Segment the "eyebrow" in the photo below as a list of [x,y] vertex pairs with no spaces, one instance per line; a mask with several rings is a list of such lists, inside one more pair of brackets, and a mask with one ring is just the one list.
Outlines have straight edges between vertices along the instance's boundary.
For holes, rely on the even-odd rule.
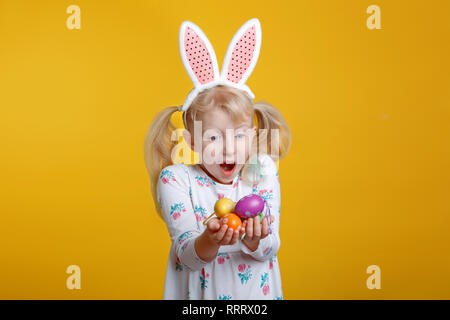
[[239,127],[235,128],[237,129],[241,129],[239,128],[246,127],[251,128],[251,124],[250,126],[246,123],[241,124]]
[[[222,132],[222,130],[216,127],[212,127],[206,126],[208,127],[203,127],[203,131],[212,130],[216,130]],[[234,130],[238,130],[243,128],[244,127],[248,127],[246,128],[251,129],[251,126],[248,126],[248,124],[243,124],[238,127],[234,128]],[[226,130],[229,129],[228,127]]]
[[[249,126],[249,124],[245,122],[243,122],[239,124],[236,128],[240,128],[244,126]],[[215,129],[218,127],[204,126],[204,128],[208,128]]]

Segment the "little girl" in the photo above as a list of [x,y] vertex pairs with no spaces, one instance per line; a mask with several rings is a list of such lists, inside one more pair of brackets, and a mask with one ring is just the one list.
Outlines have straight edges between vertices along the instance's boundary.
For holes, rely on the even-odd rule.
[[[155,117],[148,132],[145,145],[146,163],[151,182],[151,189],[157,211],[165,221],[172,243],[166,269],[164,299],[283,299],[277,252],[280,246],[279,230],[280,216],[280,187],[277,167],[272,157],[276,160],[287,155],[291,142],[291,133],[285,120],[277,110],[266,102],[253,103],[254,95],[244,83],[252,72],[258,58],[261,41],[261,29],[258,19],[251,19],[242,26],[232,40],[226,54],[221,74],[219,76],[215,54],[207,38],[196,25],[188,21],[183,22],[180,31],[180,51],[183,63],[195,86],[182,106],[166,108]],[[248,194],[257,194],[263,198],[271,214],[260,221],[259,217],[245,219],[241,227],[234,230],[216,218],[209,219],[205,225],[205,220],[213,212],[216,201],[221,198],[228,198],[236,202]],[[170,120],[175,111],[183,111],[185,139],[200,156],[200,162],[192,165],[173,164],[171,154],[174,143],[171,139],[174,127]],[[258,140],[258,147],[267,149],[267,153],[256,153],[254,140]],[[201,140],[193,139],[199,123],[201,126]],[[253,125],[256,116],[257,126]]]

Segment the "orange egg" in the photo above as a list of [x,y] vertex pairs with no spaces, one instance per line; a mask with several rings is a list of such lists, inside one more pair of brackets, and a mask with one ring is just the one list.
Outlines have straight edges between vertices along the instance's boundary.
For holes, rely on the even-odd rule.
[[225,224],[229,226],[227,227],[234,229],[232,230],[237,230],[240,225],[241,227],[242,223],[240,218],[238,215],[231,213],[230,213],[226,215],[221,219],[222,224]]

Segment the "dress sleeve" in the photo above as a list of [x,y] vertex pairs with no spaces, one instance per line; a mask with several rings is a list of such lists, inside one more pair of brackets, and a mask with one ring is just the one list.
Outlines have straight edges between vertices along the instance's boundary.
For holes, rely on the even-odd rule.
[[196,238],[200,235],[200,231],[198,230],[197,223],[192,204],[190,193],[190,186],[187,172],[186,165],[182,164],[177,164],[166,167],[161,171],[157,185],[157,194],[158,202],[161,208],[162,215],[165,222],[177,257],[182,264],[192,270],[200,270],[207,263],[198,257],[194,246]]
[[261,240],[258,247],[255,251],[251,252],[245,244],[241,242],[241,250],[252,257],[257,260],[263,261],[271,259],[276,254],[280,247],[279,227],[280,223],[280,186],[278,172],[276,165],[270,156],[266,155],[264,159],[265,167],[265,175],[262,181],[253,185],[253,193],[260,195],[265,201],[270,210],[270,214],[276,217],[271,225],[272,233],[265,238]]

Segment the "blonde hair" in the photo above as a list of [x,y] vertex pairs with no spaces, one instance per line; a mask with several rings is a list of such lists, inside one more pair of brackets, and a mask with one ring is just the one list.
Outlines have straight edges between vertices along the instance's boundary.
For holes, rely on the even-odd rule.
[[[253,103],[247,93],[241,90],[227,86],[219,85],[201,92],[195,98],[187,111],[186,118],[186,129],[192,133],[194,120],[197,120],[197,114],[207,112],[215,107],[219,107],[228,112],[233,121],[238,121],[247,117],[252,117],[252,124],[255,117],[258,124],[257,129],[267,129],[267,135],[261,138],[258,130],[254,139],[258,139],[258,143],[265,143],[272,138],[272,133],[271,129],[278,129],[280,143],[276,146],[277,150],[272,150],[272,145],[267,146],[267,153],[276,160],[286,156],[290,147],[292,138],[290,130],[286,121],[279,111],[267,102],[262,101]],[[160,173],[162,169],[172,164],[171,153],[172,148],[179,142],[171,141],[172,133],[176,129],[171,120],[173,113],[177,111],[177,107],[168,107],[157,114],[150,125],[146,137],[144,145],[144,157],[147,170],[149,175],[151,191],[158,215],[162,217],[157,197],[157,185]],[[252,148],[250,155],[256,153],[257,147],[255,143],[252,143]]]

